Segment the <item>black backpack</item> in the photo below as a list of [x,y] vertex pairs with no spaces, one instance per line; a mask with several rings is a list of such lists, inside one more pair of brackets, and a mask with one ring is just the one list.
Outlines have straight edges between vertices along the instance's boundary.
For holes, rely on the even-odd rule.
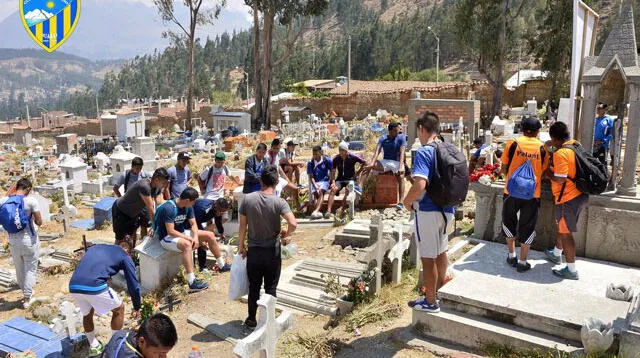
[[126,173],[124,181],[124,188],[125,194],[128,188],[128,184],[130,179],[130,174],[131,176],[130,170],[127,170]]
[[461,151],[457,147],[450,143],[442,142],[432,142],[427,145],[434,147],[436,156],[435,169],[432,179],[428,184],[426,192],[435,205],[442,208],[461,205],[466,199],[469,186],[469,178],[468,165],[466,159]]
[[[567,178],[574,182],[578,190],[587,195],[598,195],[604,192],[608,185],[608,174],[605,165],[602,163],[590,153],[586,152],[582,146],[578,143],[563,146],[563,148],[571,149],[575,153],[576,163],[576,174],[575,178]],[[561,200],[566,186],[566,181],[557,200]]]

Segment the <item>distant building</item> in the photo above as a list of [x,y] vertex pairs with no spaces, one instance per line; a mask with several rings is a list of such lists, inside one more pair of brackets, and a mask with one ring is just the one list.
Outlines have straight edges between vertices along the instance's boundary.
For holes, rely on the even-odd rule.
[[140,136],[144,136],[145,132],[145,122],[146,120],[143,113],[130,110],[131,109],[122,109],[116,113],[116,129],[118,140],[125,141],[129,138],[134,138]]
[[101,115],[100,119],[102,126],[103,135],[108,136],[117,136],[117,115],[114,113],[110,113],[108,112]]
[[57,154],[69,154],[73,151],[77,149],[78,142],[77,138],[77,134],[73,133],[69,133],[67,134],[63,134],[56,137]]
[[30,127],[22,126],[15,126],[13,128],[14,142],[18,145],[22,145],[27,146],[32,144],[32,131]]

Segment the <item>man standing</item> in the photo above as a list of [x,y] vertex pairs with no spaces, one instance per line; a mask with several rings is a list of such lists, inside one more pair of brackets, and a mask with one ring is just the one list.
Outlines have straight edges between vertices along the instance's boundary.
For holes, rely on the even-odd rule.
[[[535,229],[540,203],[541,183],[543,174],[548,166],[549,159],[542,143],[537,138],[541,125],[538,119],[531,117],[522,120],[521,127],[524,136],[508,141],[503,152],[501,160],[502,164],[502,173],[506,174],[502,214],[502,229],[507,241],[508,251],[507,263],[511,266],[516,268],[518,272],[526,272],[532,267],[527,261],[529,248],[536,236]],[[534,178],[529,178],[522,174],[521,166],[527,166],[531,165]],[[526,196],[517,189],[529,185],[533,190]],[[520,259],[516,254],[516,238],[520,243]]]
[[[553,274],[562,278],[577,280],[579,276],[575,265],[576,255],[575,243],[572,233],[577,231],[577,224],[580,214],[588,204],[588,196],[582,193],[571,178],[575,178],[577,169],[575,152],[566,146],[579,145],[575,140],[571,140],[568,128],[564,122],[556,122],[549,129],[552,146],[558,149],[553,154],[553,167],[551,171],[552,190],[555,198],[555,217],[558,227],[558,238],[562,245],[562,249],[555,248],[551,262],[561,263],[560,259],[563,249],[567,264],[563,269],[552,269]],[[547,252],[548,258],[551,253]]]
[[436,149],[428,144],[437,140],[437,136],[439,128],[439,118],[434,112],[427,112],[415,122],[417,135],[422,145],[418,150],[413,165],[413,175],[414,183],[404,199],[404,208],[415,211],[415,235],[423,269],[424,295],[407,304],[415,309],[437,314],[441,310],[436,297],[437,291],[443,286],[446,275],[448,263],[447,253],[448,247],[448,235],[453,227],[455,207],[438,207],[432,200],[426,192],[428,185],[430,185],[436,169]]
[[[392,172],[397,178],[399,186],[398,208],[403,208],[402,200],[404,197],[404,174],[405,168],[403,164],[405,162],[406,136],[400,133],[402,124],[395,122],[388,124],[388,134],[381,137],[378,142],[375,153],[367,169],[367,173],[372,170],[379,172]],[[383,160],[377,160],[381,150],[383,153]]]
[[177,162],[174,166],[169,168],[167,171],[170,177],[170,181],[168,189],[169,198],[174,199],[178,198],[182,192],[190,183],[192,179],[190,170],[187,166],[190,161],[190,157],[189,153],[185,152],[180,152],[177,157]]
[[229,175],[229,168],[225,165],[226,156],[224,152],[221,151],[216,153],[214,165],[205,169],[198,178],[199,187],[204,198],[215,201],[220,198],[224,197],[224,190],[225,180]]
[[133,244],[135,248],[136,231],[140,224],[140,216],[145,208],[148,214],[147,223],[153,219],[155,212],[155,205],[159,205],[162,201],[162,192],[168,186],[169,175],[166,169],[162,168],[157,168],[152,177],[140,180],[127,189],[124,195],[115,201],[112,208],[113,230],[115,234],[116,244],[123,240],[126,235],[131,235],[134,239]]
[[613,136],[614,128],[614,121],[607,113],[608,105],[600,102],[597,106],[597,116],[595,120],[595,124],[593,148],[593,155],[597,158],[606,166],[607,164],[607,157],[610,144]]
[[[357,181],[366,164],[366,161],[360,157],[353,154],[349,153],[348,149],[349,145],[345,142],[341,142],[339,145],[339,154],[333,158],[331,171],[330,174],[330,192],[327,213],[331,213],[335,198],[343,189],[348,187],[349,183],[354,183],[354,190],[362,195],[362,191]],[[344,210],[347,195],[345,195],[341,205]],[[360,164],[360,169],[356,172],[355,168],[356,164]],[[338,174],[336,179],[336,170]]]
[[137,277],[136,268],[129,254],[133,247],[133,241],[121,241],[120,245],[93,245],[86,252],[76,268],[69,283],[69,291],[78,306],[83,317],[83,326],[89,342],[92,356],[101,353],[105,346],[95,338],[93,317],[96,312],[100,317],[112,311],[111,328],[114,333],[122,328],[124,323],[125,309],[121,299],[118,295],[108,284],[109,280],[120,271],[123,270],[127,285],[127,289],[132,301],[133,309],[131,316],[138,319],[141,306],[141,289]]
[[287,146],[285,150],[284,156],[279,163],[290,181],[294,181],[296,185],[300,186],[300,168],[304,166],[304,162],[296,162],[295,159],[296,158],[295,149],[297,145],[294,140],[287,141]]
[[194,215],[193,206],[199,195],[194,188],[188,187],[181,194],[178,199],[166,201],[158,207],[154,220],[155,238],[159,239],[162,246],[167,250],[180,253],[182,258],[182,262],[186,271],[189,288],[189,292],[197,292],[208,288],[208,284],[195,278],[193,259],[193,251],[198,248],[201,242],[205,243],[209,248],[213,254],[221,271],[228,271],[230,267],[226,263],[213,233],[211,232],[199,230]]
[[256,148],[256,153],[245,160],[245,177],[243,189],[243,193],[247,194],[259,191],[261,190],[260,178],[262,171],[267,164],[267,160],[265,157],[267,150],[266,144],[260,143]]
[[[230,219],[229,218],[228,212],[232,209],[231,204],[226,198],[220,198],[215,201],[207,199],[197,199],[193,207],[195,219],[199,229],[203,229],[207,231],[213,232],[213,228],[210,222],[213,220],[221,242],[225,242],[226,238],[224,234],[224,229],[223,224]],[[201,245],[197,250],[199,267],[200,271],[204,271],[208,270],[206,267],[206,248]],[[224,268],[220,267],[218,268],[221,270]]]
[[[126,170],[124,175],[120,176],[113,188],[116,198],[120,198],[122,196],[120,192],[120,187],[124,185],[124,192],[139,180],[149,178],[149,174],[142,170],[144,164],[143,159],[139,157],[135,157],[132,161],[130,170]],[[146,236],[148,228],[149,216],[146,209],[144,209],[139,216],[139,225],[141,229],[141,237]]]
[[166,357],[175,345],[178,339],[176,327],[168,316],[161,313],[156,313],[149,318],[143,321],[137,331],[127,330],[120,330],[114,333],[104,350],[102,357],[107,358],[147,358]]
[[[312,159],[307,164],[307,174],[309,175],[310,197],[310,201],[315,204],[315,208],[311,216],[311,219],[317,219],[322,218],[322,214],[320,212],[323,202],[324,195],[329,190],[329,173],[332,169],[332,161],[324,155],[322,147],[318,146],[314,146],[312,150]],[[330,213],[328,210],[325,214],[326,219],[330,216]]]
[[[25,178],[21,178],[7,194],[9,196],[0,199],[0,221],[8,234],[8,241],[16,272],[17,282],[24,295],[21,301],[23,308],[27,309],[32,302],[34,291],[33,287],[36,283],[36,277],[38,266],[40,243],[35,225],[42,226],[42,219],[36,198],[28,196],[32,188],[31,182]],[[17,216],[25,219],[24,225],[15,220]],[[20,203],[22,203],[23,211],[18,213]]]
[[[265,293],[275,297],[281,269],[281,245],[287,245],[289,241],[288,236],[294,232],[297,226],[296,220],[285,200],[275,195],[274,190],[278,180],[278,169],[274,166],[266,166],[261,173],[262,190],[245,196],[242,201],[239,211],[240,216],[239,239],[239,253],[247,257],[247,270],[249,281],[248,316],[245,322],[246,326],[253,329],[257,326],[256,316],[261,287],[264,281]],[[287,228],[281,229],[281,217],[287,221]],[[248,249],[245,245],[245,239],[248,231]]]

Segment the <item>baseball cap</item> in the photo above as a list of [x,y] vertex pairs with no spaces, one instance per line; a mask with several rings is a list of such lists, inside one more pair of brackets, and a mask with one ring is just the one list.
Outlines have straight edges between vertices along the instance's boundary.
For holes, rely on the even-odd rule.
[[218,151],[215,155],[215,159],[218,160],[226,160],[226,154],[224,152],[220,151]]
[[340,150],[343,150],[348,151],[349,147],[349,144],[347,142],[341,141],[343,142],[340,142],[338,147],[339,147]]
[[185,159],[189,160],[191,159],[189,153],[187,152],[180,152],[178,155],[177,159],[179,160],[181,159]]
[[533,132],[537,131],[541,128],[541,124],[539,120],[537,118],[531,117],[526,117],[528,118],[524,118],[521,122],[521,129],[524,131],[529,131]]

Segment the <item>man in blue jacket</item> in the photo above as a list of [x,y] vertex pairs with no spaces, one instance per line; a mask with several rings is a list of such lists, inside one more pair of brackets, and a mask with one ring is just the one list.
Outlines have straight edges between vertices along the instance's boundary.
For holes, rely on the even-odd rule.
[[245,160],[245,176],[243,189],[243,193],[247,194],[260,191],[262,187],[260,181],[262,170],[269,164],[266,158],[267,148],[266,144],[260,142],[256,149],[256,153]]
[[141,289],[137,277],[135,266],[128,252],[132,249],[131,236],[124,240],[119,245],[94,245],[88,249],[75,270],[69,283],[69,291],[79,307],[83,318],[83,326],[90,345],[91,355],[98,355],[104,348],[103,344],[97,340],[94,330],[93,316],[95,312],[101,316],[112,311],[111,328],[114,332],[122,329],[124,321],[124,306],[121,299],[115,291],[108,286],[108,281],[122,269],[127,283],[128,292],[131,297],[133,306],[132,317],[138,318],[141,305]]
[[593,147],[593,155],[602,163],[606,166],[607,164],[607,159],[610,143],[613,137],[614,127],[614,121],[607,113],[608,105],[604,103],[599,103],[597,106],[597,116],[595,120],[594,138]]
[[137,331],[127,330],[121,330],[114,333],[107,345],[102,356],[104,358],[147,358],[166,357],[175,345],[178,338],[176,328],[169,317],[161,313],[156,313],[142,323]]

